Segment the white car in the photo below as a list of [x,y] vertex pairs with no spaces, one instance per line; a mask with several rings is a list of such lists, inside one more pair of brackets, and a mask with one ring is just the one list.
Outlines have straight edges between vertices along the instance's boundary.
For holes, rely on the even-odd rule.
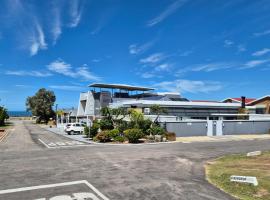
[[79,123],[68,123],[65,128],[65,131],[68,135],[76,133],[82,134],[84,131],[84,125]]

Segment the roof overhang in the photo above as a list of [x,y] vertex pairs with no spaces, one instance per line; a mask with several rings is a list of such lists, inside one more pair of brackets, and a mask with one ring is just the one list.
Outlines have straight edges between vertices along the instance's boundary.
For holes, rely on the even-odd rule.
[[94,84],[90,84],[89,87],[97,88],[101,88],[116,89],[120,89],[130,91],[150,91],[155,89],[153,88],[143,87],[139,86],[135,86],[123,84],[112,84],[96,83],[92,83]]

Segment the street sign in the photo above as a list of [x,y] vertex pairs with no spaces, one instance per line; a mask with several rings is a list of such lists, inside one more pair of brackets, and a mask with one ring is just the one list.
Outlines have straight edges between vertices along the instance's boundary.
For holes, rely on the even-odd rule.
[[248,158],[249,157],[261,155],[263,153],[260,151],[253,151],[255,152],[251,152],[247,153]]
[[255,186],[259,185],[258,184],[257,178],[256,177],[246,176],[237,176],[233,175],[230,177],[230,181],[233,182],[249,183],[253,184]]

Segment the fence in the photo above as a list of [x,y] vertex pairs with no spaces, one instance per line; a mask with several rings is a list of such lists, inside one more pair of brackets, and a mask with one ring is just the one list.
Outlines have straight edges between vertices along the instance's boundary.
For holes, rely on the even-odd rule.
[[172,122],[167,122],[163,125],[165,125],[168,132],[175,132],[177,137],[190,136],[213,136],[232,135],[255,134],[264,134],[269,133],[270,127],[270,120],[223,120],[216,120],[218,121],[211,120],[203,121],[194,121]]

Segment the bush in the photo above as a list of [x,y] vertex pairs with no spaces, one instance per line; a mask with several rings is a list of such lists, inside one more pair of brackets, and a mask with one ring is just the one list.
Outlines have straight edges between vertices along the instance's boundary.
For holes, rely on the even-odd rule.
[[92,138],[96,136],[100,127],[100,125],[98,123],[94,122],[90,129],[90,137],[92,137]]
[[166,139],[169,141],[176,141],[176,134],[173,132],[167,132],[166,134],[165,132]]
[[163,135],[167,132],[164,130],[165,129],[159,126],[155,125],[154,126],[148,129],[147,132],[148,134],[153,135]]
[[132,129],[128,129],[124,131],[124,134],[126,138],[127,138],[130,143],[136,143],[140,141],[138,140],[144,136],[144,135],[141,129],[137,129],[136,128]]
[[108,131],[108,134],[111,139],[115,139],[118,135],[119,137],[119,133],[120,133],[118,129],[115,129]]
[[150,119],[147,119],[140,121],[139,124],[140,130],[141,128],[144,133],[151,127],[152,121]]
[[107,142],[111,141],[111,138],[109,136],[109,131],[103,131],[99,133],[95,136],[97,137],[94,137],[94,141],[103,142]]
[[125,140],[126,139],[122,136],[116,136],[114,139],[115,142],[119,142],[123,143]]
[[128,129],[128,123],[126,121],[122,121],[117,127],[120,133],[123,133],[124,131],[124,130]]
[[86,126],[84,128],[84,133],[87,137],[89,134],[89,128],[90,127]]
[[99,123],[100,123],[100,126],[101,130],[112,130],[114,128],[113,124],[111,120],[107,119],[103,118],[105,119],[101,119]]

